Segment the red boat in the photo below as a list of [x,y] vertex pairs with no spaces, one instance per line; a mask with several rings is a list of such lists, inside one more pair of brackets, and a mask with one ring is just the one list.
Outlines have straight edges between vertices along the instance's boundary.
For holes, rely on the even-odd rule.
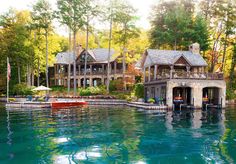
[[85,101],[70,101],[72,102],[68,101],[55,101],[57,102],[52,102],[51,104],[51,108],[63,108],[74,107],[78,107],[83,106],[89,104]]

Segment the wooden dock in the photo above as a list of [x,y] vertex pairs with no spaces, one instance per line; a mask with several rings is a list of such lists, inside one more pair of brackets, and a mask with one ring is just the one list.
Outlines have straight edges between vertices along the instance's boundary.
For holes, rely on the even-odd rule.
[[164,105],[160,105],[147,103],[137,102],[130,102],[126,104],[127,106],[139,108],[147,110],[152,110],[159,111],[163,113],[166,113],[168,109],[168,106]]
[[[135,107],[139,109],[149,110],[153,110],[161,112],[165,112],[168,110],[168,106],[164,105],[160,105],[147,103],[139,102],[127,102],[126,100],[108,99],[82,99],[87,102],[89,106],[105,106],[118,105],[122,105],[126,106]],[[38,102],[23,101],[19,102],[12,102],[6,103],[6,107],[9,108],[51,108],[51,102]],[[59,101],[69,101],[69,99],[62,99]]]
[[51,102],[8,102],[10,103],[6,103],[6,107],[9,108],[51,108]]

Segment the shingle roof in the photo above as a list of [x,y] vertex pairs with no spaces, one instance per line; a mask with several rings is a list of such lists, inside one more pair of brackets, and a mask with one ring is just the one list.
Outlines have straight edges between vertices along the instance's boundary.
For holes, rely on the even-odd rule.
[[[89,54],[94,58],[96,62],[108,62],[109,50],[104,48],[98,48],[96,49],[88,50]],[[113,61],[118,57],[114,55],[115,53],[115,52],[112,48],[111,50],[110,57],[110,61]]]
[[190,51],[178,51],[168,50],[164,50],[148,49],[147,52],[147,56],[146,60],[144,64],[145,67],[155,64],[164,65],[170,65],[174,64],[182,55],[188,62],[188,63],[192,65],[193,66],[207,66],[207,64],[206,62],[200,54],[195,54]]
[[74,54],[71,52],[60,52],[62,53],[58,53],[56,56],[56,62],[54,63],[59,64],[66,64],[73,63],[74,59]]
[[[107,63],[108,61],[108,57],[109,51],[108,49],[100,48],[96,48],[98,49],[94,49],[88,50],[89,55],[91,55],[93,59],[97,62],[103,63]],[[70,64],[68,63],[72,64],[74,60],[74,54],[71,52],[61,52],[56,55],[56,62],[54,63],[59,64]],[[112,48],[111,50],[111,54],[110,52],[111,59],[110,57],[110,62],[114,61],[117,57],[116,55],[115,57],[115,52]]]

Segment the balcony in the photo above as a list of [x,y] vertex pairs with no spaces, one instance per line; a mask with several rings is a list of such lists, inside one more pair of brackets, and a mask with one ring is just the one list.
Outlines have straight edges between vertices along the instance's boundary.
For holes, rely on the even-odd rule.
[[223,80],[224,78],[223,73],[204,73],[188,72],[180,72],[174,71],[176,72],[166,72],[158,73],[155,79],[154,76],[151,76],[149,81],[148,77],[146,75],[145,82],[150,82],[154,81],[170,79],[185,79],[202,80]]
[[[90,75],[90,70],[88,69],[86,73],[88,75],[86,76],[93,75],[107,75],[107,70],[101,71],[103,70],[93,70],[91,74]],[[123,72],[123,70],[117,69],[116,72],[112,69],[111,71],[111,75],[118,74],[122,74]],[[60,76],[62,77],[66,76],[64,77],[68,76],[68,73],[66,72],[62,72],[64,73],[55,73],[56,77]],[[79,76],[79,75],[82,76],[84,75],[84,71],[82,69],[79,74],[78,70],[77,72],[76,70],[76,75]],[[71,72],[70,74],[71,78],[73,76],[73,72]]]

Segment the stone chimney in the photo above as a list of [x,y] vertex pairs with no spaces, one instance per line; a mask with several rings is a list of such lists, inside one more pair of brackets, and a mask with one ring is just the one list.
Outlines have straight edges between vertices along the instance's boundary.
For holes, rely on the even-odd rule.
[[189,51],[190,51],[194,54],[200,54],[200,45],[198,43],[194,43],[189,46]]
[[76,46],[76,50],[77,56],[79,56],[83,50],[82,44],[81,46],[80,44]]

